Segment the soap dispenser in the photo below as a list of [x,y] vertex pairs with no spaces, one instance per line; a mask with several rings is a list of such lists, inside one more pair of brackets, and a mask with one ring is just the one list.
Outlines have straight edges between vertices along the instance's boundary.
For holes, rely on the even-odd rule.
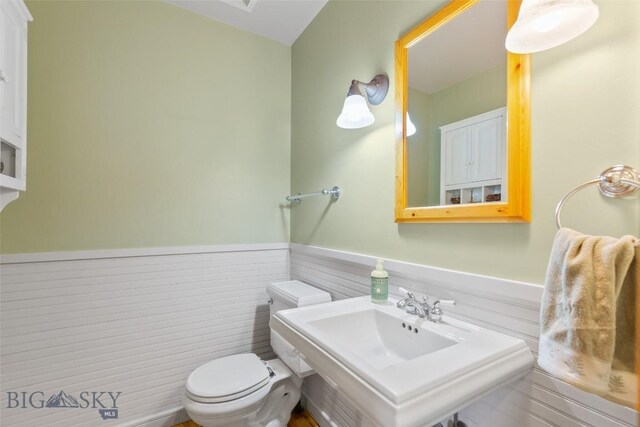
[[383,259],[377,259],[376,269],[372,271],[371,276],[371,298],[372,302],[379,303],[386,303],[388,298],[388,273],[383,270]]

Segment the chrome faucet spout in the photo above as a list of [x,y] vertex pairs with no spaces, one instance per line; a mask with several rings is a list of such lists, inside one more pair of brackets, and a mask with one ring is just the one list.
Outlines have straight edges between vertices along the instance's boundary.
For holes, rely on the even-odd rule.
[[429,314],[429,308],[424,306],[423,304],[418,301],[414,299],[406,299],[406,303],[404,306],[404,310],[408,313],[416,315],[421,318],[427,318]]
[[399,287],[399,291],[406,294],[408,298],[403,299],[397,302],[396,307],[404,310],[408,300],[415,300],[415,295],[410,291],[402,287]]
[[416,315],[421,318],[426,318],[434,322],[438,323],[442,320],[443,313],[441,306],[455,307],[455,301],[451,300],[438,300],[432,305],[429,304],[427,297],[423,297],[423,302],[418,301],[414,294],[403,288],[399,288],[400,291],[406,293],[407,297],[397,302],[396,306],[409,314]]
[[410,314],[416,315],[422,318],[426,318],[429,316],[429,312],[430,308],[428,304],[426,299],[424,299],[424,303],[420,303],[413,293],[404,288],[400,287],[399,290],[407,295],[407,297],[397,302],[396,306]]

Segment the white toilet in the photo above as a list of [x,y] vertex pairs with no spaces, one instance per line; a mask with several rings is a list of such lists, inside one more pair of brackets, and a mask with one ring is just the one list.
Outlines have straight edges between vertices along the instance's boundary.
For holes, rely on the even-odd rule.
[[[204,427],[285,427],[290,417],[291,412],[300,398],[300,390],[303,378],[315,372],[302,360],[295,348],[275,332],[271,330],[271,344],[274,352],[280,357],[269,361],[263,361],[253,353],[238,354],[220,358],[207,363],[194,370],[187,379],[183,400],[183,405],[192,420]],[[299,281],[288,281],[268,285],[267,292],[269,299],[271,316],[280,310],[322,303],[332,301],[329,294]]]

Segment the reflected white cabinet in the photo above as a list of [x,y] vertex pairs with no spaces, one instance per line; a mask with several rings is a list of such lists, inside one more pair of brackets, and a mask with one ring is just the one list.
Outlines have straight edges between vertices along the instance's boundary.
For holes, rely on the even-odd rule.
[[506,192],[506,107],[494,110],[440,127],[441,135],[441,161],[440,204],[444,205],[449,204],[491,202],[500,201]]
[[21,191],[26,190],[26,156],[27,152],[26,129],[27,61],[27,23],[33,19],[22,0],[0,0],[0,210],[11,201],[16,199]]

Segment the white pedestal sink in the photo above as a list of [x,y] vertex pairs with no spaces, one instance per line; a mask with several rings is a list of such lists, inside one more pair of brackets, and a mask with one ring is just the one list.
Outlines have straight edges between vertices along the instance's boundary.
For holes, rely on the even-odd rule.
[[359,409],[371,425],[385,427],[416,427],[430,426],[505,383],[526,375],[533,365],[533,357],[524,341],[446,317],[438,324],[406,313],[395,307],[395,300],[383,305],[372,303],[369,297],[362,297],[278,312],[269,325],[292,344],[312,368],[333,386],[341,390]]

